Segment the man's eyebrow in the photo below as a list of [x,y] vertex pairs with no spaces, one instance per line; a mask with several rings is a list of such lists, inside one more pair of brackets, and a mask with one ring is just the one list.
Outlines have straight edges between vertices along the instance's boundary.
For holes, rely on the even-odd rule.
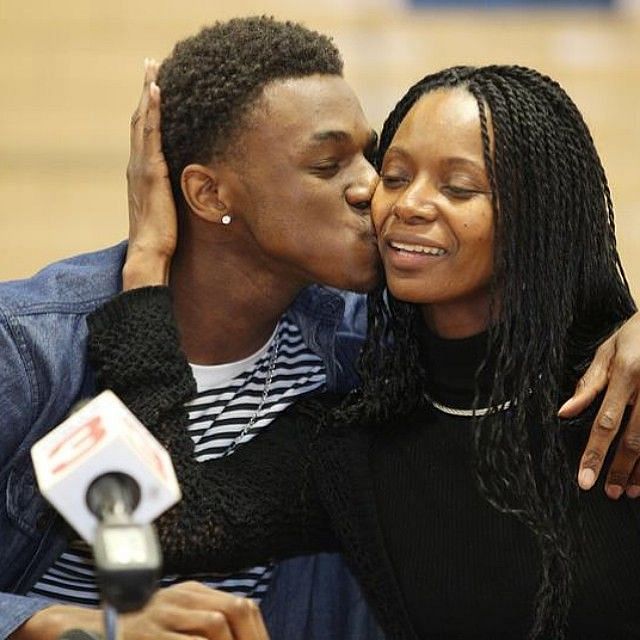
[[[341,143],[352,140],[352,136],[347,132],[340,130],[327,130],[325,131],[320,131],[313,134],[312,133],[311,140],[317,142],[323,142],[329,140]],[[378,139],[378,135],[375,130],[371,129],[369,133],[369,138],[367,142],[367,148],[373,148],[377,147]]]
[[329,140],[337,142],[343,142],[347,141],[351,139],[351,135],[344,131],[340,130],[328,130],[324,131],[320,131],[313,134],[311,138],[313,141],[322,142]]

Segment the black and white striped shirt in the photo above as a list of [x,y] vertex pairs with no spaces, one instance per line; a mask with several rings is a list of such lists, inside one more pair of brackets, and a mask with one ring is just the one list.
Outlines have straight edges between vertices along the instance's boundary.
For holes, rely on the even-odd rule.
[[[323,361],[307,347],[298,328],[289,316],[285,314],[268,342],[258,352],[243,360],[227,364],[209,366],[191,365],[198,389],[196,397],[187,404],[189,415],[187,429],[194,443],[194,457],[199,462],[231,454],[236,446],[246,443],[296,400],[324,387],[326,378]],[[91,550],[83,541],[75,541],[66,550],[33,587],[29,595],[50,598],[57,601],[98,606],[100,601]],[[214,588],[259,600],[267,589],[271,574],[271,566],[251,567],[234,575],[205,574],[184,576],[163,576],[160,586],[167,586],[179,581],[195,579]]]

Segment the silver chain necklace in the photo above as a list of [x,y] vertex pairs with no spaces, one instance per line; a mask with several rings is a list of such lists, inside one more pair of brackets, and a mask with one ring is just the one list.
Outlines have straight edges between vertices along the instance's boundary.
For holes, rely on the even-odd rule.
[[264,406],[269,393],[279,350],[280,337],[279,334],[279,325],[278,325],[273,343],[270,348],[271,352],[269,360],[268,369],[262,393],[260,402],[258,406],[247,423],[242,430],[234,439],[221,456],[224,457],[234,452],[242,440],[251,430]]
[[461,417],[480,417],[491,413],[495,413],[508,410],[512,405],[512,401],[507,401],[501,404],[490,407],[479,408],[475,409],[466,409],[451,407],[438,402],[433,399],[426,393],[423,394],[426,401],[439,411],[446,414]]

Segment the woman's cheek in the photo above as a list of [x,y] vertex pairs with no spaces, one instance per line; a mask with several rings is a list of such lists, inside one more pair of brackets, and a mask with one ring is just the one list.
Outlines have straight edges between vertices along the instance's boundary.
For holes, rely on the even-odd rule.
[[373,224],[376,235],[379,235],[386,221],[389,217],[392,206],[392,203],[387,199],[378,195],[379,189],[374,196],[371,207]]

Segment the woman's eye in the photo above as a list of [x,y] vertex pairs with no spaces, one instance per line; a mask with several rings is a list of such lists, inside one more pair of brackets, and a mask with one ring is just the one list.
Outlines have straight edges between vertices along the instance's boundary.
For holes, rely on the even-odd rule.
[[478,190],[452,185],[443,185],[440,190],[446,195],[453,198],[460,199],[468,199],[479,193]]
[[395,175],[382,173],[380,177],[383,184],[385,188],[390,189],[394,189],[401,188],[407,184],[409,180],[405,177],[400,175]]

